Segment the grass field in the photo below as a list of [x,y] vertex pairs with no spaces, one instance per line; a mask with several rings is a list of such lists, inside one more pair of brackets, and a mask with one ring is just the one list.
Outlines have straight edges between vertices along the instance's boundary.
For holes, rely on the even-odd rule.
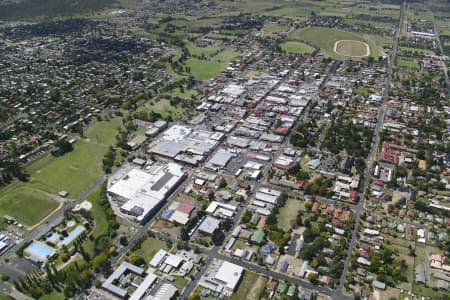
[[206,47],[200,47],[191,42],[188,42],[187,45],[188,50],[191,55],[200,56],[202,55],[209,56],[215,53],[221,49],[220,44],[217,42],[213,43],[213,44]]
[[85,189],[102,175],[102,160],[108,149],[107,146],[86,142],[79,139],[74,146],[74,151],[68,153],[61,157],[50,159],[48,163],[41,169],[31,175],[31,181],[37,181],[48,187],[48,191],[55,193],[61,190],[65,190],[70,193],[70,197],[74,197]]
[[278,223],[279,227],[286,231],[287,231],[292,228],[291,227],[294,222],[295,222],[298,211],[299,210],[301,206],[300,205],[301,203],[297,200],[290,198],[286,201],[286,202],[285,206],[279,209],[279,213],[277,216]]
[[398,67],[402,67],[412,69],[419,69],[419,65],[417,61],[418,60],[413,59],[398,57],[396,63],[396,64]]
[[151,111],[161,114],[162,118],[166,118],[169,116],[171,116],[173,120],[179,119],[181,117],[185,110],[181,105],[173,106],[170,104],[170,100],[164,98],[160,99],[153,98],[145,103],[145,105],[141,108],[138,110]]
[[54,157],[48,154],[25,167],[30,176],[29,182],[14,182],[7,186],[0,189],[0,214],[8,214],[15,218],[21,223],[27,226],[34,225],[44,218],[59,205],[54,198],[59,191],[64,190],[70,192],[69,197],[74,198],[103,175],[102,166],[102,159],[108,149],[108,145],[114,142],[117,128],[122,123],[118,118],[111,121],[95,123],[86,131],[86,135],[91,137],[94,141],[90,142],[82,140],[78,140],[74,145],[74,150],[61,157]]
[[332,57],[338,59],[343,59],[347,56],[340,55],[334,52],[334,47],[336,42],[342,40],[350,40],[363,42],[368,44],[370,49],[371,56],[377,57],[380,55],[380,51],[377,48],[374,42],[367,40],[360,35],[356,33],[333,29],[316,27],[312,27],[310,28],[306,28],[299,31],[294,34],[293,37],[310,43],[320,48],[323,53],[327,56]]
[[112,119],[108,121],[104,121],[96,122],[91,125],[86,129],[84,133],[85,137],[90,139],[92,141],[103,144],[108,145],[114,145],[116,141],[115,135],[118,127],[123,128],[122,118],[118,117]]
[[166,243],[157,239],[153,238],[147,238],[142,244],[141,248],[134,252],[132,252],[136,254],[143,258],[146,263],[148,263],[158,251],[160,249],[166,250],[167,251],[169,250],[166,245]]
[[191,70],[194,77],[199,80],[209,80],[220,74],[228,65],[230,61],[237,57],[238,53],[231,49],[226,49],[224,50],[208,60],[202,60],[195,58],[189,58],[186,63]]
[[53,199],[51,195],[41,191],[27,187],[22,187],[17,189],[16,189],[9,193],[5,193],[0,199],[0,210],[2,214],[7,214],[15,217],[17,221],[27,226],[31,226],[37,223],[58,207],[58,202]]
[[286,51],[287,52],[301,54],[307,54],[312,53],[315,49],[312,47],[304,43],[296,41],[288,41],[282,44],[281,45],[282,49]]

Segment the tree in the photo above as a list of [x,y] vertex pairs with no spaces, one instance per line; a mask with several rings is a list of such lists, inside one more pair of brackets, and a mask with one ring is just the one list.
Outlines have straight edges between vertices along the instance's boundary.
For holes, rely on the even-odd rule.
[[128,240],[126,236],[121,236],[119,240],[119,241],[122,246],[126,246],[128,244]]
[[312,284],[317,285],[318,281],[318,274],[316,273],[310,273],[307,278],[308,278],[308,279]]
[[219,229],[217,229],[212,233],[211,238],[213,243],[217,246],[221,245],[225,237],[224,233]]

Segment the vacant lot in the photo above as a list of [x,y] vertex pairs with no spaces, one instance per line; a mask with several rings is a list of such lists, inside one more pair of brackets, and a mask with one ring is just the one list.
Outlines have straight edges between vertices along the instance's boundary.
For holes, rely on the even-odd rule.
[[307,54],[312,53],[315,49],[312,47],[304,43],[295,41],[288,41],[282,44],[281,45],[282,49],[286,51],[287,52],[301,54]]
[[353,57],[362,57],[369,56],[370,54],[370,48],[368,44],[364,42],[352,40],[340,40],[335,43],[334,48],[334,52],[335,52],[340,55],[344,56]]
[[148,263],[159,250],[162,249],[167,251],[169,250],[166,245],[166,243],[157,239],[153,238],[147,238],[142,244],[140,248],[134,252],[133,253],[143,258],[146,263]]
[[225,299],[235,300],[239,300],[246,299],[250,292],[256,281],[258,281],[259,275],[253,272],[249,271],[245,271],[244,275],[241,281],[237,290],[231,297]]
[[277,217],[279,227],[286,231],[288,231],[292,226],[295,222],[297,214],[301,206],[301,204],[299,200],[294,200],[296,199],[289,198],[286,202],[285,206],[279,209],[279,213]]
[[360,35],[356,33],[333,29],[317,27],[312,27],[310,28],[306,28],[299,31],[294,34],[293,37],[307,42],[320,48],[325,55],[331,57],[339,59],[343,59],[347,57],[339,54],[334,51],[335,43],[339,41],[346,40],[363,42],[368,44],[370,49],[370,56],[378,57],[380,53],[377,48],[373,41],[367,40]]

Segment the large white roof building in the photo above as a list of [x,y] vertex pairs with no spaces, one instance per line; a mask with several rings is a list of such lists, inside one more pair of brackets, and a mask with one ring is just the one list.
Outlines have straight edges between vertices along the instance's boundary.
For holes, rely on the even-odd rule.
[[145,171],[138,169],[133,169],[119,178],[112,181],[107,191],[110,196],[121,205],[120,208],[121,212],[133,216],[138,222],[142,222],[153,213],[155,209],[159,207],[184,179],[186,174],[183,167],[174,163],[169,163],[165,164],[158,164]]

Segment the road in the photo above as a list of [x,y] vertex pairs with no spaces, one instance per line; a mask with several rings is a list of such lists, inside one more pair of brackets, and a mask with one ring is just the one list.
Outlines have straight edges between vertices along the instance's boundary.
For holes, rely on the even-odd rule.
[[[446,57],[443,49],[442,45],[437,28],[435,19],[434,21],[433,19],[434,30],[436,42],[440,50],[442,58]],[[450,94],[450,80],[449,78],[447,66],[444,59],[442,59],[441,58],[441,63],[443,70],[445,78],[446,84],[447,84],[448,94]]]
[[344,269],[341,275],[340,281],[333,295],[333,299],[340,298],[343,294],[343,289],[345,281],[345,277],[348,273],[348,269],[353,250],[355,247],[357,238],[357,234],[359,230],[360,220],[361,213],[364,211],[365,206],[364,206],[367,195],[368,187],[371,174],[372,165],[375,160],[378,147],[380,140],[380,132],[383,122],[385,111],[386,102],[389,96],[389,89],[391,84],[393,69],[396,59],[398,46],[398,42],[403,21],[406,2],[403,2],[401,8],[399,24],[396,29],[392,51],[391,55],[388,59],[387,78],[386,76],[385,86],[383,94],[383,101],[378,112],[377,123],[374,133],[374,140],[367,160],[362,195],[361,193],[360,201],[355,208],[355,226],[352,232],[352,236],[347,253],[344,265]]
[[[223,255],[219,253],[220,247],[215,246],[211,249],[207,249],[201,248],[202,253],[206,254],[207,258],[205,263],[195,275],[193,280],[189,282],[189,283],[183,291],[180,298],[183,299],[187,299],[192,293],[197,285],[199,280],[209,267],[209,264],[215,259],[225,260],[236,264],[263,275],[286,281],[308,289],[314,290],[329,296],[333,295],[331,290],[316,286],[306,281],[280,273],[273,271],[261,266]],[[253,194],[263,186],[272,186],[259,180],[252,185],[252,188],[243,206],[241,207],[233,218],[233,224],[237,224],[243,212],[247,209]],[[304,110],[292,128],[295,128],[299,122],[303,121],[308,114],[311,104],[304,109]],[[278,157],[287,146],[289,139],[287,136],[279,149],[272,157]],[[271,164],[265,164],[262,173],[262,178],[267,178],[268,173],[271,168]],[[291,74],[292,70],[287,74],[270,91],[276,90]],[[351,298],[341,295],[338,299],[346,300]],[[232,176],[235,174],[228,174],[225,176]],[[279,190],[279,187],[273,187]]]
[[1,256],[5,257],[14,253],[24,244],[29,242],[45,234],[54,226],[60,223],[64,216],[64,211],[71,209],[93,191],[99,187],[107,178],[106,176],[103,176],[72,200],[68,202],[61,207],[50,215],[41,225],[37,226],[24,238],[22,242],[12,247]]

